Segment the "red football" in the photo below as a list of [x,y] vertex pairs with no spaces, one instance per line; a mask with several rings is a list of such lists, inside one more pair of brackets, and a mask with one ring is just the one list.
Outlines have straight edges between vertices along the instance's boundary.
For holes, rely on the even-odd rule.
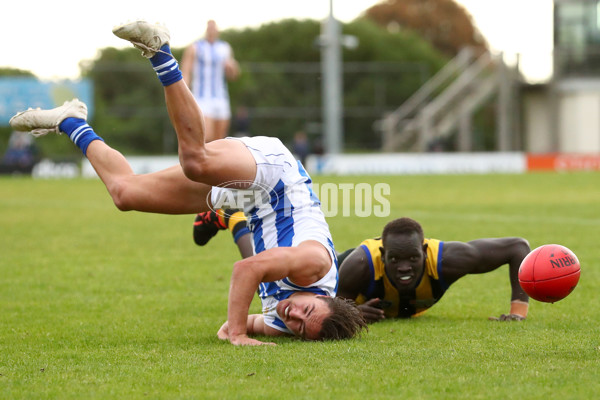
[[532,298],[539,301],[553,303],[562,299],[569,295],[575,288],[578,283],[580,276],[580,265],[576,256],[572,251],[565,247],[557,244],[548,244],[539,247],[530,252],[523,260],[520,266],[518,277],[520,285],[527,294]]

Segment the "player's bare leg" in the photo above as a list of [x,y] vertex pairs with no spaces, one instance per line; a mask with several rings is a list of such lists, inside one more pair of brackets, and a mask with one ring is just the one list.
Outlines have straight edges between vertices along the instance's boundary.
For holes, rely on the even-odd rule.
[[88,159],[105,185],[115,204],[122,211],[134,210],[138,211],[165,214],[189,214],[194,213],[198,210],[209,210],[209,193],[211,186],[189,180],[178,165],[153,173],[138,175],[134,174],[128,162],[122,154],[101,141],[93,141],[89,146],[87,152]]
[[207,204],[210,186],[189,180],[178,165],[160,172],[142,175],[135,175],[130,165],[121,153],[107,145],[87,123],[87,108],[84,103],[76,99],[50,110],[32,109],[19,113],[9,120],[12,127],[20,131],[29,131],[38,136],[50,133],[66,134],[81,150],[88,159],[106,186],[114,202],[119,209],[171,214],[187,214],[210,209]]
[[180,162],[185,176],[194,181],[216,186],[224,183],[237,182],[248,182],[239,186],[246,187],[254,180],[256,173],[256,163],[250,152],[243,143],[233,140],[221,140],[205,143],[205,126],[201,110],[183,79],[177,62],[172,55],[168,44],[170,39],[168,31],[165,27],[150,24],[144,21],[138,21],[116,27],[112,32],[117,36],[130,42],[142,50],[142,55],[149,58],[164,88],[167,109],[178,138],[178,150]]
[[181,80],[164,88],[165,98],[169,115],[176,132],[178,140],[178,152],[181,165],[186,176],[192,180],[209,184],[215,186],[225,183],[237,181],[253,182],[256,174],[256,166],[254,158],[244,144],[236,140],[219,140],[205,143],[204,134],[204,123],[201,111],[184,81]]

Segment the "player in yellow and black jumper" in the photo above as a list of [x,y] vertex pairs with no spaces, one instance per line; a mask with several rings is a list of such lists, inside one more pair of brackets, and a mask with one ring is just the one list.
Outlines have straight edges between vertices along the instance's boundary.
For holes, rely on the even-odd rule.
[[338,257],[340,263],[338,296],[355,299],[368,322],[375,322],[385,318],[405,318],[418,315],[434,305],[443,295],[452,283],[465,275],[489,272],[505,264],[509,264],[509,275],[512,291],[510,313],[492,319],[507,320],[521,320],[527,316],[529,298],[519,285],[518,278],[518,271],[521,261],[530,251],[529,243],[525,239],[513,237],[486,239],[479,239],[467,242],[448,241],[444,242],[434,239],[425,239],[421,225],[416,221],[409,218],[399,218],[388,223],[385,227],[381,238],[364,240],[356,249],[346,252]]
[[[369,269],[369,280],[364,280],[360,292],[354,300],[360,305],[367,303],[370,299],[380,299],[376,307],[382,310],[385,317],[390,318],[398,317],[404,318],[419,314],[429,308],[440,299],[448,287],[446,283],[442,280],[438,272],[438,266],[441,267],[440,251],[443,247],[443,242],[433,239],[424,239],[424,246],[426,253],[424,272],[416,287],[405,290],[401,288],[413,280],[411,275],[406,275],[399,280],[400,291],[387,275],[382,257],[382,238],[366,239],[361,243],[359,252],[364,253]],[[350,260],[343,272],[350,280],[351,274],[347,268],[358,268],[349,266]],[[360,254],[360,263],[364,262],[363,254]],[[345,288],[351,286],[346,281]],[[354,255],[351,260],[358,258]]]

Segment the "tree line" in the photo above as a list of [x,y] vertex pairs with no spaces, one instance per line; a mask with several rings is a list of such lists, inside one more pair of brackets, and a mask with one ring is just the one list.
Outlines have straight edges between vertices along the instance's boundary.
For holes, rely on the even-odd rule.
[[[375,5],[359,18],[342,26],[342,34],[356,36],[359,44],[355,49],[343,49],[343,94],[345,151],[378,150],[381,142],[374,123],[400,105],[434,74],[458,51],[461,44],[486,46],[476,40],[478,32],[469,29],[470,20],[464,10],[451,7],[452,0],[429,0],[425,2],[406,0]],[[288,19],[252,28],[224,30],[220,37],[231,44],[242,70],[241,78],[229,83],[233,115],[231,133],[236,134],[239,113],[243,110],[250,135],[278,136],[289,145],[295,132],[304,130],[316,145],[321,137],[321,82],[319,36],[321,32],[321,21]],[[115,147],[127,154],[147,154],[176,153],[175,136],[167,115],[161,86],[152,70],[136,49],[103,48],[96,58],[81,63],[81,77],[93,81],[95,113],[91,121],[96,131]],[[47,152],[73,154],[73,149],[56,141],[39,141]],[[442,24],[448,29],[432,34],[426,27],[445,18],[453,23]],[[463,27],[453,36],[462,35],[459,39],[442,39],[449,34],[448,26]],[[28,71],[0,70],[0,74],[31,75]],[[420,19],[421,26],[415,25],[415,15],[430,15],[430,22]],[[173,54],[180,61],[184,48],[173,48]],[[432,12],[431,4],[440,6],[437,12]]]

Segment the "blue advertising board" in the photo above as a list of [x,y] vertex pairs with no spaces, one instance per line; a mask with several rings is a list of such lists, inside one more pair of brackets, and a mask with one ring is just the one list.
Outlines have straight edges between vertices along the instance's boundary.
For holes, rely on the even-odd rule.
[[35,78],[27,77],[0,77],[0,126],[7,126],[11,117],[18,112],[30,108],[35,108],[39,107],[44,109],[53,108],[61,105],[66,101],[77,98],[87,104],[88,108],[88,118],[93,117],[93,86],[91,81],[84,80],[41,81]]

